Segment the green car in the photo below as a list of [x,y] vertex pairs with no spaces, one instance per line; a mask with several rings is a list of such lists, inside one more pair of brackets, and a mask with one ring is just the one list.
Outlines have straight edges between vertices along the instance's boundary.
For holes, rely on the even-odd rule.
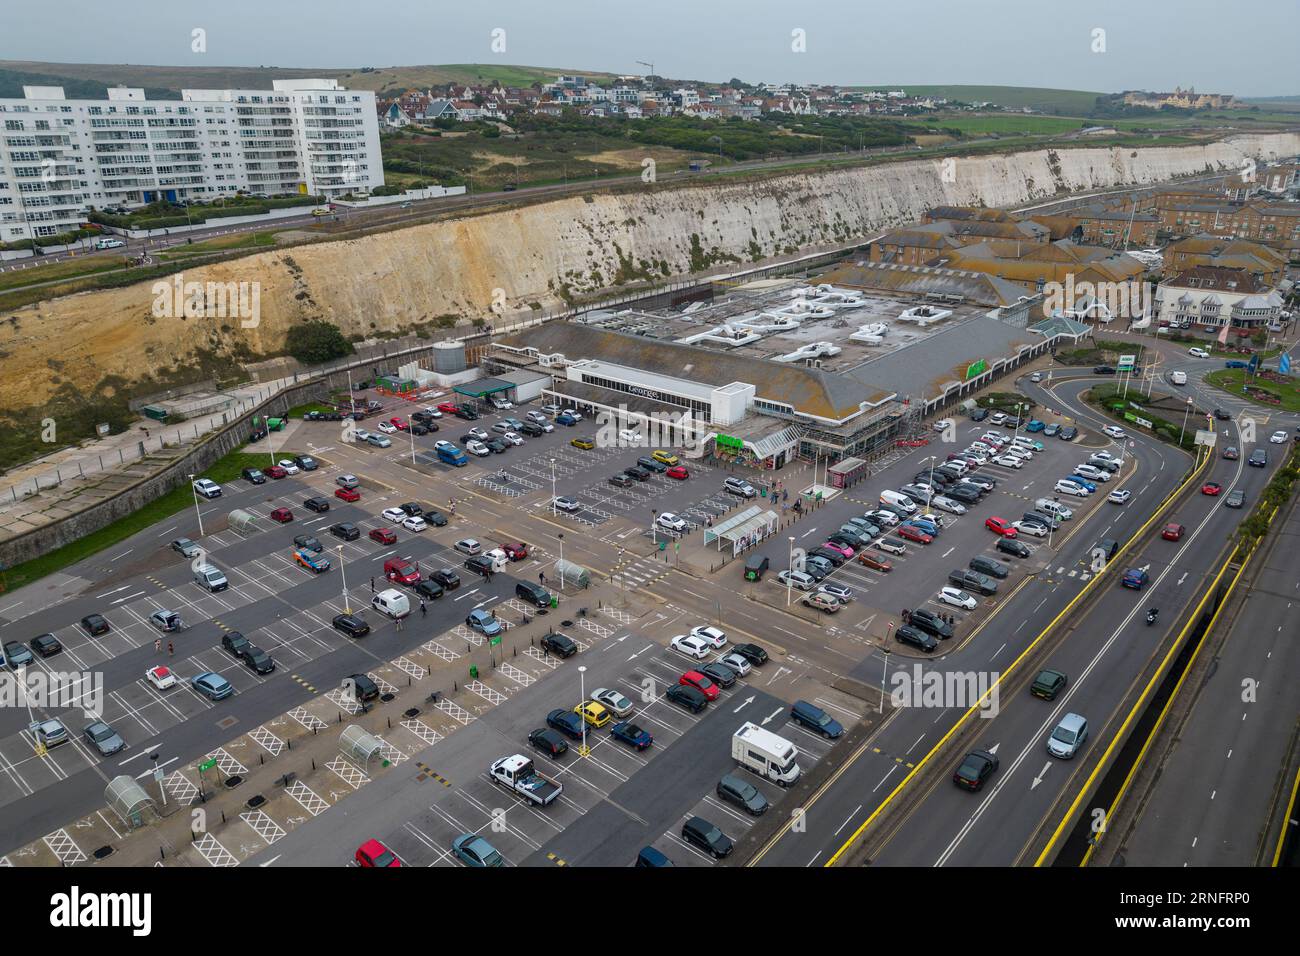
[[1038,675],[1031,686],[1030,692],[1035,696],[1048,701],[1053,700],[1066,685],[1069,680],[1065,674],[1049,669],[1044,669]]

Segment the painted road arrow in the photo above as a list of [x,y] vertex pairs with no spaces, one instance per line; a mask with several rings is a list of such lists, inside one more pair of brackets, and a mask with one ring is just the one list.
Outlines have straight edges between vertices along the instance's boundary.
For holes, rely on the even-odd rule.
[[1048,761],[1044,766],[1039,775],[1034,778],[1031,784],[1031,791],[1039,785],[1052,765],[1052,762]]
[[755,696],[751,696],[748,698],[737,707],[733,711],[733,713],[737,713],[745,707],[752,703],[756,698]]

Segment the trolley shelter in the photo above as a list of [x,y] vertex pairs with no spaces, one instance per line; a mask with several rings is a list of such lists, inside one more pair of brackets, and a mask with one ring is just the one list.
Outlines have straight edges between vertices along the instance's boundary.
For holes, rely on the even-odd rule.
[[261,531],[259,520],[256,515],[242,509],[233,509],[228,516],[228,526],[243,538]]
[[105,789],[105,797],[109,805],[124,823],[133,829],[143,826],[145,810],[154,810],[154,801],[131,775],[122,775],[112,779]]
[[774,533],[778,525],[778,517],[776,513],[758,506],[751,506],[743,511],[710,528],[705,528],[703,543],[707,546],[714,543],[716,550],[721,551],[725,545],[730,545],[732,555],[736,556]]

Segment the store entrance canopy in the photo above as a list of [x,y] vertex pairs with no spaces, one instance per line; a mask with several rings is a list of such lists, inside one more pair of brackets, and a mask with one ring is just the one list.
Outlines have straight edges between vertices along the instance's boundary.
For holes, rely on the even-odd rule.
[[504,392],[516,387],[514,383],[495,378],[487,378],[464,384],[454,386],[453,391],[458,394],[473,398],[483,398],[493,394]]

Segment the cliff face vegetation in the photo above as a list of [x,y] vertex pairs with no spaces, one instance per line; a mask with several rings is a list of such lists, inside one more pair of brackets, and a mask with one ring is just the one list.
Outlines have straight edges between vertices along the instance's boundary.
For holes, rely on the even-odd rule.
[[639,280],[677,276],[725,262],[744,263],[809,246],[867,238],[884,228],[914,221],[929,207],[941,204],[1007,206],[1074,192],[1242,168],[1247,159],[1272,160],[1300,154],[1300,134],[1243,136],[1194,147],[1044,150],[955,160],[955,165],[926,160],[732,181],[722,178],[541,202],[349,240],[266,252],[182,273],[183,282],[218,283],[236,300],[240,283],[256,284],[257,324],[238,313],[222,319],[185,318],[182,305],[150,283],[46,301],[0,317],[0,409],[14,411],[40,405],[62,388],[88,394],[129,384],[146,388],[207,377],[238,362],[282,351],[287,330],[297,322],[324,318],[351,336],[405,332],[451,314],[465,320],[492,315],[493,302],[503,302],[508,316]]

